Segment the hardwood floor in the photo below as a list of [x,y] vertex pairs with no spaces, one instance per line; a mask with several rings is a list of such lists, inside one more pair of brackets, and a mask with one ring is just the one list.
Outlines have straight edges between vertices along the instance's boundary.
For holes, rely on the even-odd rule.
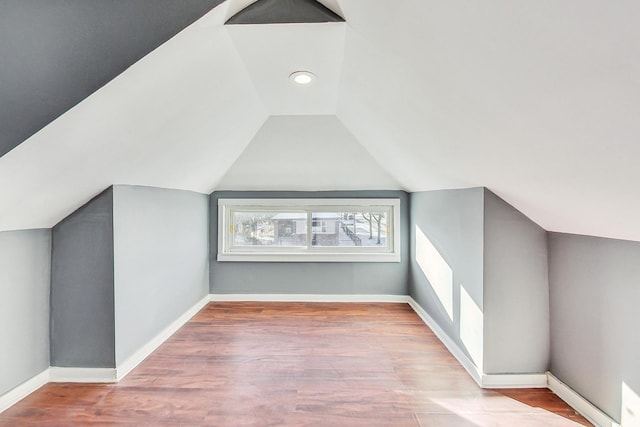
[[481,390],[407,304],[387,303],[371,304],[349,303],[211,303],[118,384],[48,384],[0,415],[0,425],[27,426],[113,425],[310,426],[511,426],[563,426],[590,425],[547,389]]

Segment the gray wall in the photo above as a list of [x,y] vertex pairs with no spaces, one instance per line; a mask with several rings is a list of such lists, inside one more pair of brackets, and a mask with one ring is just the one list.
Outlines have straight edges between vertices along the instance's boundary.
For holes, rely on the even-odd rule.
[[62,367],[83,367],[104,368],[115,367],[114,318],[113,267],[113,190],[109,188],[72,214],[53,228],[52,237],[51,314],[51,365]]
[[118,366],[209,293],[208,270],[208,195],[191,192],[144,187],[114,186],[115,285],[116,365]]
[[262,0],[251,4],[237,13],[225,23],[228,24],[266,24],[289,23],[314,23],[337,22],[343,22],[344,19],[315,0]]
[[[210,214],[210,292],[220,294],[248,293],[273,294],[291,293],[296,294],[378,294],[407,295],[409,237],[408,239],[408,195],[401,191],[380,191],[269,192],[215,192],[211,195]],[[401,203],[401,231],[402,259],[400,263],[329,263],[307,262],[295,263],[217,262],[217,203],[219,198],[321,198],[399,198]]]
[[102,1],[70,0],[59,1],[41,0],[1,0],[0,5],[0,56],[2,63],[0,70],[0,98],[2,102],[0,113],[0,157],[60,115],[95,91],[210,10],[220,4],[223,0],[152,0]]
[[543,373],[547,371],[549,362],[549,301],[547,259],[547,232],[490,191],[485,189],[484,213],[484,372],[488,374],[511,373]]
[[[438,324],[451,339],[482,369],[482,355],[475,354],[463,341],[461,334],[461,293],[463,288],[479,309],[483,311],[483,205],[484,191],[481,187],[471,189],[419,192],[410,194],[411,241],[410,262],[410,295]],[[423,233],[451,270],[453,279],[450,295],[453,305],[452,317],[445,306],[449,305],[438,294],[427,278],[423,269],[416,259],[416,254],[426,249],[417,246],[425,243],[416,233]]]
[[621,389],[623,381],[640,396],[640,334],[637,329],[640,324],[640,243],[567,234],[549,233],[549,267],[551,322],[551,372],[577,392],[600,408],[618,422],[621,415]]
[[0,367],[0,396],[43,371],[49,367],[49,293],[51,250],[51,230],[32,230],[4,232],[0,233],[0,344]]

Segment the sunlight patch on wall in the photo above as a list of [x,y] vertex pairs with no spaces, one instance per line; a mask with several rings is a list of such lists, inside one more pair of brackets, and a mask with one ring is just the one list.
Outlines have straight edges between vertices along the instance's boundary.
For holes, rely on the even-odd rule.
[[621,427],[640,427],[640,396],[624,382],[622,384],[622,396],[621,419]]
[[462,285],[460,288],[460,337],[463,343],[476,366],[481,370],[483,369],[483,315],[482,311],[474,301]]
[[421,229],[416,225],[415,233],[416,237],[415,241],[416,247],[416,261],[425,275],[435,293],[450,319],[453,321],[453,272],[451,268]]

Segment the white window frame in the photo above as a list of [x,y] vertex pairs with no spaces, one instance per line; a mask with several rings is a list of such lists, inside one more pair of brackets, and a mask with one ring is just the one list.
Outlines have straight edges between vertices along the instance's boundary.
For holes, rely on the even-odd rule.
[[[400,199],[332,199],[318,198],[316,199],[218,199],[218,261],[275,262],[401,262]],[[239,208],[246,210],[282,210],[307,212],[307,231],[311,233],[311,212],[329,212],[368,211],[372,212],[381,211],[388,212],[387,227],[387,247],[382,248],[367,246],[341,247],[311,247],[308,235],[306,247],[233,247],[232,214]]]

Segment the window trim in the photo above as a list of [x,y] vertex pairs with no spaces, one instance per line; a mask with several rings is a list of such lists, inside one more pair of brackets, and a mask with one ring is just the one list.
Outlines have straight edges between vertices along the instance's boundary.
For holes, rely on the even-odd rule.
[[[401,262],[400,199],[396,198],[361,199],[355,198],[337,199],[333,198],[291,199],[279,198],[275,199],[247,198],[238,199],[220,198],[218,202],[218,238],[217,261],[272,262]],[[288,247],[231,248],[232,233],[230,229],[231,215],[234,209],[239,207],[248,209],[265,210],[276,208],[294,210],[321,212],[333,211],[337,209],[359,211],[366,209],[374,210],[383,208],[389,211],[388,230],[387,238],[390,246],[386,248],[380,248],[364,246],[348,247]],[[311,221],[309,213],[307,221]]]

